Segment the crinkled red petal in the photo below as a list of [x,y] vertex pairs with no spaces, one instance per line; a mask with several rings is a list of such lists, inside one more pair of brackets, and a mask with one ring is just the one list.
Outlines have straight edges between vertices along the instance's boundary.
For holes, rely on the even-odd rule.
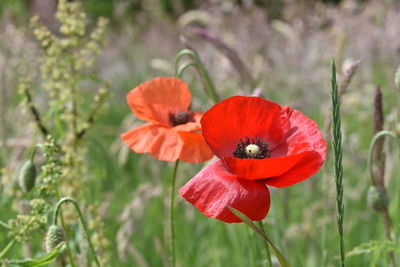
[[287,136],[283,139],[279,146],[274,149],[271,153],[272,157],[278,157],[295,154],[301,153],[307,151],[315,151],[319,153],[322,160],[325,160],[326,156],[326,143],[323,137],[321,132],[319,131],[317,123],[312,120],[303,114],[299,111],[288,107],[283,107],[288,115],[290,121],[291,129]]
[[240,211],[253,220],[262,220],[268,213],[270,205],[270,196],[268,188],[262,182],[240,179],[227,170],[221,160],[219,160],[209,165],[195,176],[185,185],[178,192],[189,202],[193,205],[201,212],[208,217],[216,218],[227,223],[243,222],[233,214],[227,207],[230,206]]

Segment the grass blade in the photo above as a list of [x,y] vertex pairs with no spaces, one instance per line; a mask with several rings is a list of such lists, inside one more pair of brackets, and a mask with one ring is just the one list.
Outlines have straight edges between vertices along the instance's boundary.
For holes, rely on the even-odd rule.
[[241,212],[231,207],[228,207],[230,210],[232,212],[239,218],[244,222],[259,235],[266,240],[268,244],[277,258],[279,262],[282,267],[290,267],[290,265],[286,259],[279,250],[272,242],[263,232],[262,230],[257,227],[251,219]]
[[7,262],[10,266],[31,267],[43,266],[49,264],[53,262],[63,253],[66,248],[66,246],[65,242],[62,242],[56,246],[53,251],[52,251],[41,259],[34,259],[14,260]]

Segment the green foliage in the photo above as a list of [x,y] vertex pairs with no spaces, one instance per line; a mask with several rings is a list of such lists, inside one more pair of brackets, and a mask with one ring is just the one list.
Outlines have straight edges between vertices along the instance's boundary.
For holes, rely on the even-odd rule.
[[58,259],[62,255],[66,248],[66,246],[65,242],[61,242],[48,254],[45,256],[39,259],[33,259],[15,260],[11,260],[6,263],[10,266],[29,267],[45,266],[53,262]]

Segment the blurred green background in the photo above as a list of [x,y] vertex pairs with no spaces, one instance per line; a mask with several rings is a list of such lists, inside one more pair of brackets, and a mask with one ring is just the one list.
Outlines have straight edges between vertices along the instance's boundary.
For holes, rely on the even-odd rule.
[[[366,192],[370,183],[366,167],[368,146],[373,135],[372,120],[374,88],[378,85],[382,87],[386,129],[394,130],[398,124],[399,92],[394,85],[394,73],[400,61],[400,12],[398,1],[339,1],[239,0],[235,1],[213,0],[204,1],[186,0],[89,0],[83,1],[88,15],[88,25],[93,26],[97,16],[105,16],[112,20],[106,35],[107,43],[94,70],[97,75],[110,82],[112,97],[88,137],[86,163],[94,178],[90,183],[90,193],[85,202],[100,205],[107,238],[110,242],[111,266],[168,266],[169,239],[168,222],[168,186],[171,178],[173,164],[158,161],[147,155],[138,155],[129,150],[118,137],[121,133],[140,124],[134,117],[125,101],[126,94],[138,84],[157,76],[174,76],[174,59],[177,52],[186,46],[192,47],[198,52],[223,98],[238,94],[249,95],[256,87],[261,88],[264,97],[284,105],[290,105],[316,121],[323,132],[330,106],[329,60],[334,57],[337,61],[339,81],[345,76],[349,66],[356,60],[362,61],[342,100],[344,157],[345,244],[347,252],[370,241],[376,241],[376,245],[367,245],[365,250],[348,258],[348,266],[389,266],[386,251],[380,245],[384,243],[385,235],[381,216],[366,205]],[[55,1],[43,1],[1,0],[0,5],[0,166],[4,173],[0,178],[0,219],[5,221],[16,215],[12,205],[19,205],[5,192],[17,178],[19,168],[27,156],[27,149],[41,140],[28,114],[24,113],[19,105],[21,98],[16,89],[19,76],[27,71],[35,73],[40,50],[28,27],[29,18],[36,13],[52,31],[57,32],[58,23],[54,18]],[[290,188],[272,189],[270,212],[264,221],[268,234],[294,266],[338,266],[339,244],[336,226],[336,208],[333,169],[330,157],[320,172],[313,177]],[[177,252],[178,266],[266,266],[262,240],[243,224],[227,224],[204,216],[177,195]],[[398,161],[398,150],[389,141],[384,148],[387,154],[386,177],[391,198],[390,205],[397,262],[399,262],[400,179]],[[194,96],[193,109],[206,111],[212,104],[203,91],[201,82],[194,71],[188,71],[183,78],[189,83]],[[15,246],[8,256],[18,258],[39,252],[44,233],[37,233],[34,247]],[[182,186],[207,163],[194,165],[183,163],[178,171],[177,186]],[[198,32],[199,27],[225,45],[222,49],[213,41]],[[46,99],[37,87],[36,92],[39,107],[46,108]],[[7,244],[6,231],[0,233],[0,249]],[[232,53],[238,57],[241,65],[232,60]],[[89,95],[92,89],[90,83],[87,88]]]

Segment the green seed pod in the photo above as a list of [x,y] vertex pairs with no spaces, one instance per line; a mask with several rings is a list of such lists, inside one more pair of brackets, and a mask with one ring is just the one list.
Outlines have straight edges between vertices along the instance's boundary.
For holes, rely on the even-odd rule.
[[370,186],[368,190],[367,197],[367,202],[369,207],[374,210],[378,212],[382,212],[386,210],[388,208],[389,202],[389,198],[386,191],[381,187],[377,186]]
[[20,188],[26,193],[30,191],[31,191],[35,184],[36,178],[36,167],[32,160],[28,160],[22,167],[19,176],[18,180]]
[[49,253],[53,250],[62,242],[66,240],[65,237],[64,231],[63,231],[62,227],[55,225],[51,225],[47,232],[45,240],[45,248],[47,253]]

